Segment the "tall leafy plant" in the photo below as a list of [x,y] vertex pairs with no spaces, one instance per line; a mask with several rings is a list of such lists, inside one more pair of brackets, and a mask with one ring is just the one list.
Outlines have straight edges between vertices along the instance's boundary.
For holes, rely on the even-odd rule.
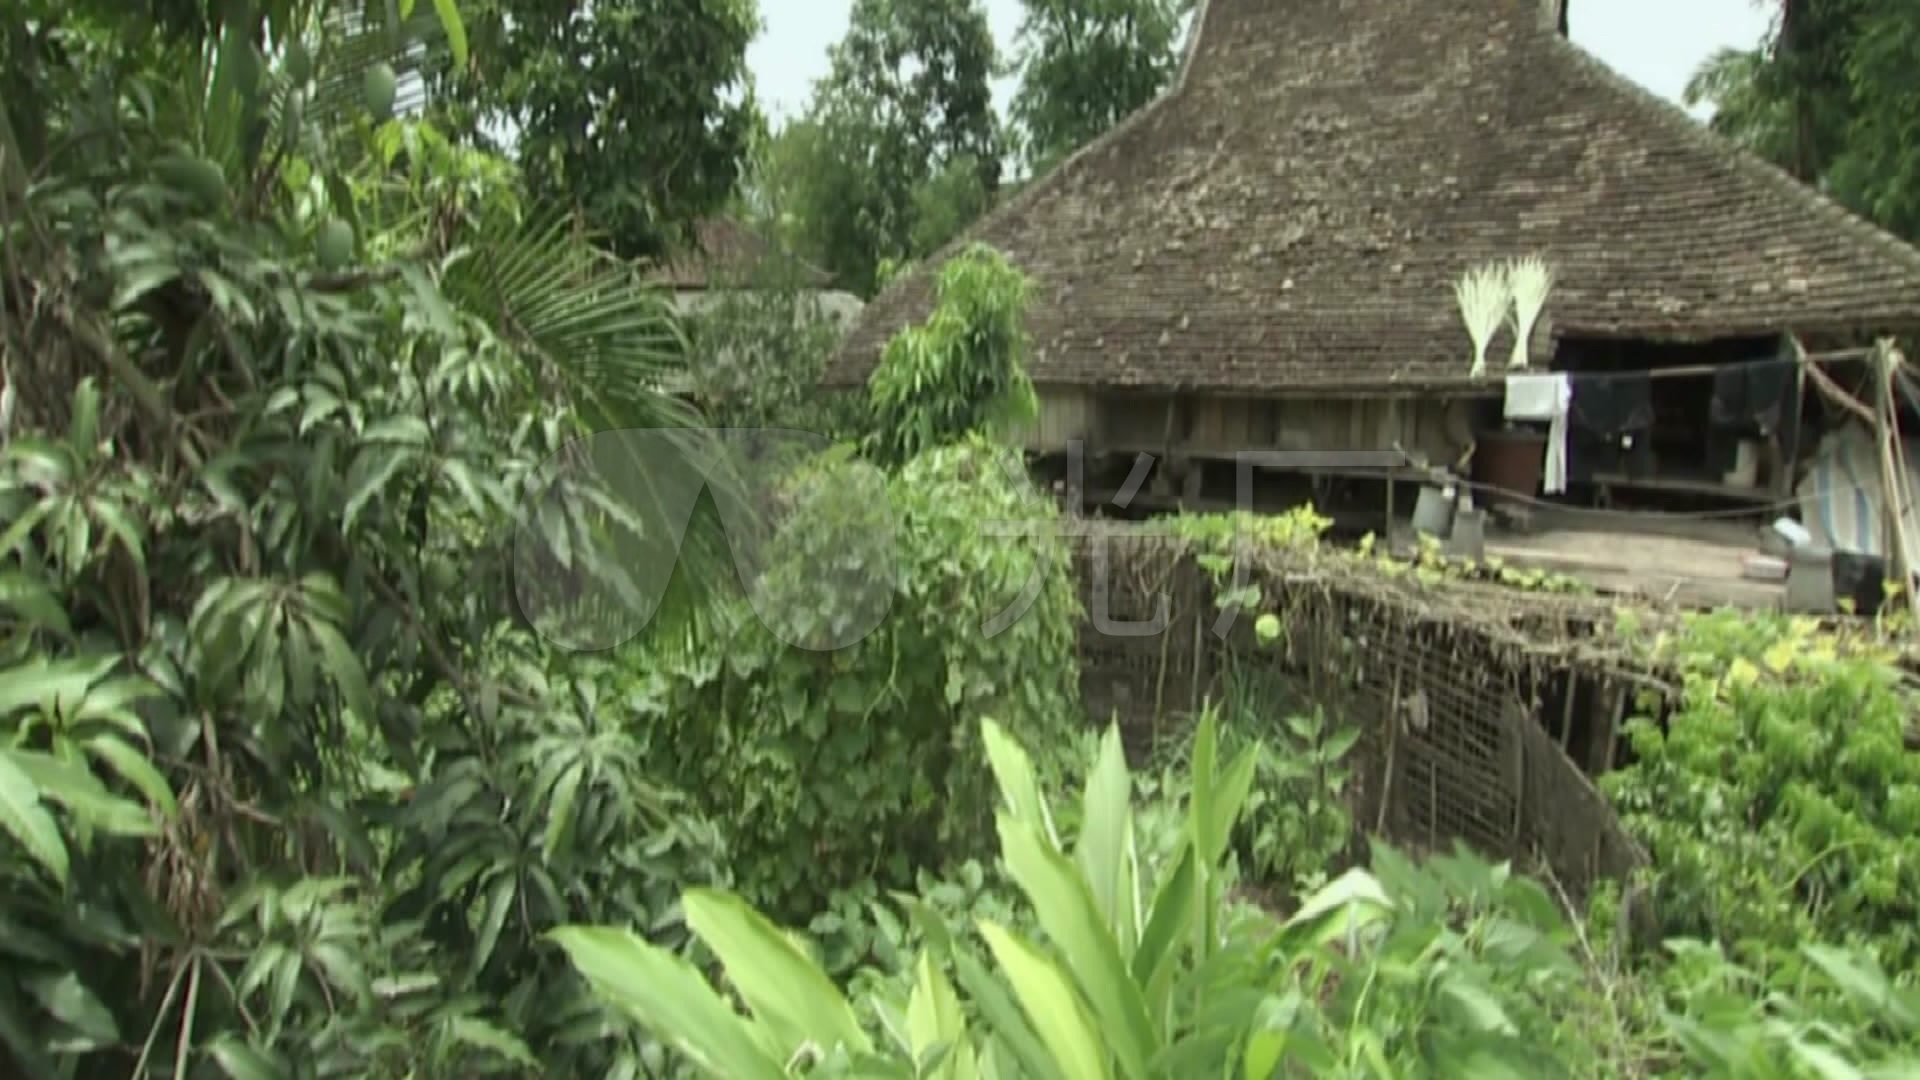
[[1024,322],[1029,282],[1001,253],[977,243],[939,269],[935,308],[924,325],[903,329],[890,341],[869,382],[874,428],[868,447],[885,461],[901,462],[925,450],[955,442],[973,432],[1004,435],[1037,412],[1037,398],[1025,368],[1029,344]]
[[[1217,956],[1227,837],[1253,777],[1252,750],[1220,767],[1210,719],[1197,740],[1187,827],[1176,859],[1158,868],[1142,865],[1135,843],[1131,782],[1116,729],[1110,729],[1083,793],[1080,838],[1068,849],[1031,758],[991,720],[981,730],[999,790],[997,825],[1003,859],[1052,946],[1051,950],[988,919],[976,926],[993,966],[970,944],[955,942],[920,954],[904,1010],[872,1002],[883,1040],[870,1039],[855,1010],[793,941],[730,895],[693,892],[685,899],[695,931],[708,944],[749,1011],[741,1016],[685,963],[625,930],[569,926],[551,934],[598,991],[677,1047],[708,1076],[773,1078],[803,1055],[878,1076],[934,1075],[963,1080],[994,1076],[1143,1077],[1173,1048],[1197,1005],[1185,995],[1187,977]],[[968,995],[964,1002],[945,970],[949,962]]]

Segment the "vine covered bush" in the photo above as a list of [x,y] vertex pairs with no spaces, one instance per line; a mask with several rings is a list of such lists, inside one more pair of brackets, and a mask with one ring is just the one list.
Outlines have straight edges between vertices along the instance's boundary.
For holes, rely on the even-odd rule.
[[[916,869],[981,855],[992,791],[977,732],[979,718],[993,715],[1038,747],[1070,747],[1080,722],[1075,630],[1078,602],[1067,551],[1053,531],[1057,510],[1032,487],[1014,452],[975,438],[916,457],[876,493],[863,486],[852,463],[824,466],[839,482],[826,482],[815,469],[802,470],[800,485],[811,492],[776,529],[765,556],[767,588],[737,602],[724,639],[691,653],[663,652],[650,659],[649,698],[658,717],[646,730],[651,760],[680,779],[727,832],[745,894],[796,921],[812,917],[836,888],[873,877],[881,888],[911,886]],[[835,630],[870,625],[872,631],[839,649],[803,648],[807,633],[839,645]],[[1027,535],[993,535],[993,521],[1026,527]]]

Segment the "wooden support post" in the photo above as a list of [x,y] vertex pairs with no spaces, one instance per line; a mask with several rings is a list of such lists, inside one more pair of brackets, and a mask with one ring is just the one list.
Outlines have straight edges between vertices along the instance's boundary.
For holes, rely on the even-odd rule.
[[1624,725],[1632,695],[1631,684],[1623,680],[1618,683],[1607,727],[1604,756],[1592,773],[1596,777],[1612,770],[1615,765],[1621,731]]
[[1580,686],[1580,679],[1577,671],[1569,668],[1566,673],[1566,683],[1562,714],[1563,728],[1561,734],[1561,748],[1570,754],[1570,746],[1575,706]]
[[[1382,536],[1387,542],[1387,549],[1392,552],[1396,517],[1395,508],[1396,485],[1394,472],[1390,467],[1386,477],[1386,522]],[[1393,437],[1392,442],[1395,447],[1399,445],[1398,435],[1399,397],[1388,398],[1387,407],[1387,426]]]

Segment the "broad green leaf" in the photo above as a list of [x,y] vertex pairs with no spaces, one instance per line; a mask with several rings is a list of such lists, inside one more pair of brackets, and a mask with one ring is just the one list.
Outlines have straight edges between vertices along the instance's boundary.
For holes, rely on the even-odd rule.
[[[979,1061],[983,1077],[998,1075],[1026,1080],[1062,1080],[1060,1069],[1003,984],[991,975],[969,949],[961,948],[953,950],[952,958],[958,980],[983,1018],[988,1037]],[[1018,1060],[1021,1067],[1016,1069],[1005,1063],[1006,1059]]]
[[712,950],[727,972],[728,979],[757,1019],[764,1024],[789,1053],[810,1042],[828,1052],[840,1045],[853,1052],[869,1052],[873,1048],[846,999],[810,957],[780,930],[736,896],[719,890],[696,888],[685,892],[682,901],[688,926]]
[[116,1022],[110,1010],[80,980],[76,974],[70,972],[57,975],[40,976],[26,980],[28,990],[47,1012],[82,1036],[95,1048],[116,1043],[120,1037]]
[[981,720],[982,736],[991,768],[995,776],[1001,793],[1009,809],[1017,819],[1034,822],[1037,827],[1044,827],[1047,837],[1057,845],[1057,841],[1029,756],[996,722],[989,718]]
[[978,925],[1027,1016],[1031,1020],[1065,1080],[1110,1080],[1111,1076],[1107,1054],[1097,1030],[1066,975],[1055,964],[1025,942],[989,920],[980,920]]
[[96,497],[87,501],[94,517],[128,554],[138,571],[143,575],[147,573],[145,545],[142,528],[137,519],[127,513],[125,508],[118,503],[109,499]]
[[234,1034],[225,1032],[215,1038],[207,1047],[208,1053],[231,1080],[281,1080],[288,1075],[280,1063]]
[[1792,1037],[1789,1042],[1793,1053],[1803,1064],[1822,1080],[1866,1080],[1868,1074],[1833,1050],[1800,1037]]
[[11,1052],[13,1065],[22,1075],[22,1080],[67,1080],[68,1069],[57,1071],[48,1059],[45,1033],[36,1018],[28,1019],[26,1004],[14,994],[8,980],[0,980],[0,1046]]
[[388,484],[399,470],[415,458],[415,452],[404,447],[378,443],[367,443],[358,453],[349,469],[347,480],[348,493],[342,506],[342,529],[350,529],[361,511],[370,500],[384,492]]
[[1042,843],[1034,827],[1002,813],[998,821],[1002,852],[1011,873],[1027,896],[1047,937],[1063,952],[1075,982],[1087,998],[1124,1075],[1142,1080],[1160,1044],[1141,994],[1086,885],[1068,860]]
[[39,657],[0,671],[0,717],[31,708],[50,714],[72,715],[86,699],[94,684],[120,660],[112,656],[92,656],[49,661]]
[[113,835],[150,836],[158,831],[147,809],[139,804],[117,797],[81,762],[69,762],[40,752],[17,750],[0,750],[0,757],[26,777],[43,802],[59,804],[79,823]]
[[[410,415],[400,415],[385,418],[368,425],[361,434],[361,442],[368,444],[383,444],[408,447],[424,447],[431,441],[431,428],[421,417]],[[432,289],[431,283],[426,281],[422,287]],[[418,275],[419,269],[413,266],[412,271]]]
[[1189,932],[1194,911],[1196,863],[1195,845],[1190,841],[1182,845],[1179,857],[1158,889],[1131,964],[1132,977],[1140,986],[1152,986],[1168,960]]
[[335,626],[321,619],[307,619],[305,624],[325,663],[347,709],[364,723],[376,722],[378,716],[365,673],[358,657]]
[[93,377],[89,376],[81,379],[72,393],[69,426],[69,443],[77,459],[84,461],[92,455],[100,439],[99,424],[101,397],[98,386]]
[[1455,970],[1440,978],[1440,990],[1459,1005],[1477,1030],[1505,1035],[1517,1035],[1517,1029],[1499,1001],[1473,978],[1461,970]]
[[1821,944],[1802,945],[1801,953],[1857,1004],[1876,1014],[1897,1028],[1910,1029],[1920,1025],[1920,1012],[1869,957],[1864,964],[1862,958],[1844,950]]
[[1200,852],[1204,865],[1210,868],[1218,865],[1225,855],[1234,827],[1244,808],[1254,778],[1260,748],[1257,743],[1243,748],[1226,770],[1217,777],[1210,800],[1210,818],[1207,831],[1208,843]]
[[447,1022],[448,1035],[455,1042],[492,1052],[532,1071],[538,1071],[541,1065],[523,1039],[491,1024],[472,1016],[456,1016]]
[[1189,761],[1189,831],[1204,867],[1210,870],[1217,860],[1211,853],[1214,849],[1210,834],[1215,815],[1213,810],[1216,799],[1217,732],[1214,710],[1210,707],[1202,710],[1195,734]]
[[467,66],[469,45],[465,26],[457,6],[456,0],[434,0],[434,6],[445,32],[455,68],[463,69]]
[[1393,903],[1375,878],[1363,869],[1354,866],[1307,899],[1285,924],[1289,930],[1302,932],[1311,942],[1322,943],[1343,936],[1380,920],[1393,908]]
[[917,961],[914,987],[908,1004],[906,1024],[909,1049],[916,1063],[924,1063],[932,1052],[945,1046],[946,1056],[929,1080],[977,1080],[977,1067],[968,1037],[966,1020],[957,995],[929,952],[922,950]]
[[543,840],[543,849],[546,860],[551,861],[559,850],[573,820],[575,804],[585,772],[585,765],[576,761],[567,767],[553,787],[547,810],[548,818]]
[[87,752],[101,759],[105,764],[144,796],[150,804],[161,811],[170,820],[178,815],[178,806],[168,783],[143,752],[114,735],[108,734],[90,739],[86,745]]
[[[457,337],[459,330],[453,313],[437,286],[419,264],[409,262],[402,265],[402,275],[425,310],[435,332],[448,340]],[[427,426],[422,423],[421,427],[424,432]]]
[[19,571],[0,572],[0,607],[17,616],[30,625],[49,630],[61,637],[70,637],[72,632],[65,608],[45,582]]
[[1117,724],[1109,726],[1101,741],[1099,756],[1085,786],[1081,829],[1074,854],[1102,918],[1113,930],[1123,952],[1130,952],[1139,929],[1135,924],[1137,899],[1126,896],[1137,889],[1129,854],[1133,843],[1132,785]]
[[512,909],[517,890],[517,877],[510,869],[500,873],[488,891],[487,902],[483,910],[476,940],[469,960],[471,972],[477,976],[484,968],[498,942],[501,932]]
[[622,1009],[676,1049],[708,1076],[720,1080],[786,1080],[783,1064],[769,1049],[765,1030],[734,1013],[714,990],[684,961],[624,930],[571,925],[550,931],[546,936],[561,946],[574,966],[602,998]]

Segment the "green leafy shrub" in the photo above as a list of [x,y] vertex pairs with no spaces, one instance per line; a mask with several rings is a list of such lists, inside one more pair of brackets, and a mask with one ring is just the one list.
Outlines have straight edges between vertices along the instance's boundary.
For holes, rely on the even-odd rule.
[[882,461],[901,462],[935,446],[956,442],[975,432],[999,436],[1033,416],[1038,402],[1025,369],[1028,341],[1024,324],[1028,281],[1002,254],[977,243],[941,267],[935,285],[937,304],[925,324],[900,331],[889,343],[869,382],[873,426],[868,448]]
[[[879,888],[910,887],[919,868],[935,868],[980,853],[992,790],[975,731],[979,717],[993,714],[1052,756],[1071,744],[1079,717],[1075,622],[1079,607],[1067,555],[1051,527],[1056,510],[1033,489],[1015,455],[976,440],[921,455],[876,493],[832,462],[797,473],[790,515],[775,528],[750,605],[741,600],[723,638],[689,652],[660,650],[636,662],[651,675],[650,762],[683,783],[727,832],[745,895],[795,921],[812,918],[836,891],[872,877]],[[983,522],[1032,522],[1031,536],[990,536]],[[845,646],[842,630],[865,625],[882,613],[872,632]],[[1025,599],[1031,604],[995,634],[989,625]]]
[[1684,678],[1682,701],[1664,725],[1642,717],[1628,725],[1635,761],[1601,779],[1627,826],[1648,845],[1654,861],[1654,901],[1669,932],[1727,943],[1737,961],[1765,974],[1798,964],[1801,942],[1833,939],[1873,948],[1894,971],[1920,966],[1920,758],[1902,744],[1915,703],[1894,669],[1878,657],[1845,651],[1808,621],[1727,613],[1703,617],[1657,647],[1679,665]]

